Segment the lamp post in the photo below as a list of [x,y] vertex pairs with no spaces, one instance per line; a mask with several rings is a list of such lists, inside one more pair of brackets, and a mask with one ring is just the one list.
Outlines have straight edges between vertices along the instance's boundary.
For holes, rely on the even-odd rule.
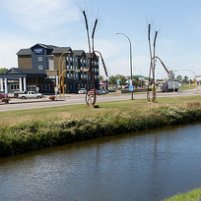
[[132,76],[132,46],[130,38],[125,34],[120,32],[117,32],[119,33],[115,33],[119,35],[120,34],[124,36],[128,39],[129,44],[129,48],[130,60],[130,86],[132,86],[131,91],[131,100],[134,100],[133,94],[133,90],[132,87],[133,89]]

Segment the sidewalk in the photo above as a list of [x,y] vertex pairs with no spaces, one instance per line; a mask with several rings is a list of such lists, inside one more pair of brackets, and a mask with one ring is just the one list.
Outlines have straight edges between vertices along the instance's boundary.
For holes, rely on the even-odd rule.
[[[10,100],[8,104],[17,104],[28,103],[41,102],[45,102],[60,101],[65,101],[67,98],[67,96],[61,97],[61,99],[58,95],[55,100],[51,100],[50,101],[49,96],[43,96],[45,97],[41,98],[35,99],[37,98],[31,99],[32,98],[28,99],[12,98],[10,98]],[[7,103],[5,103],[0,100],[0,105],[4,105]]]

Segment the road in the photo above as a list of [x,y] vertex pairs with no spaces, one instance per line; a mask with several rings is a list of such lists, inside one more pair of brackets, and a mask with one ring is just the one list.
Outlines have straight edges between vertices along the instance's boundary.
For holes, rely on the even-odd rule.
[[[24,100],[18,99],[11,99],[10,103],[9,104],[5,104],[0,102],[0,112],[4,111],[8,111],[26,109],[43,108],[68,105],[85,104],[85,95],[83,94],[69,94],[60,97],[58,95],[56,101],[49,101],[48,96],[41,99],[29,99]],[[117,101],[122,100],[127,100],[131,99],[131,97],[129,93],[123,94],[119,94],[113,93],[111,94],[101,95],[97,96],[97,104],[101,102]],[[201,95],[200,90],[191,89],[193,90],[188,90],[176,92],[168,93],[159,93],[158,92],[157,97],[174,97],[178,96]],[[134,92],[134,99],[145,99],[146,97],[146,93],[139,93],[135,94]]]

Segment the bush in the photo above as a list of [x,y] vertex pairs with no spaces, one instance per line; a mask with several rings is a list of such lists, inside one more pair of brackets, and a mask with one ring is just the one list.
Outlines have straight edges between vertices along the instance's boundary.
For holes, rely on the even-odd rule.
[[2,102],[5,102],[3,103],[8,104],[10,100],[9,98],[2,98]]
[[54,100],[57,98],[54,96],[49,96],[49,100],[55,101]]
[[93,109],[89,114],[91,115],[86,117],[76,116],[72,117],[63,113],[58,118],[42,120],[26,121],[27,123],[22,122],[17,124],[4,126],[2,124],[0,131],[0,156],[13,155],[32,150],[79,141],[89,139],[110,135],[114,135],[148,129],[190,122],[196,121],[201,119],[201,105],[197,103],[188,103],[177,107],[173,106],[156,106],[141,110],[137,110],[133,111],[128,109],[111,110],[111,112],[101,110],[101,112],[93,113]]

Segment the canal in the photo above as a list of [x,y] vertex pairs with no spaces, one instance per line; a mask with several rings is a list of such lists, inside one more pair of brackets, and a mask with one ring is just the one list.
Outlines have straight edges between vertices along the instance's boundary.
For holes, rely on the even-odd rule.
[[114,137],[109,137],[53,148],[12,157],[4,158],[0,158],[0,200],[3,201],[158,201],[177,193],[188,191],[201,186],[201,124],[196,124],[192,125],[152,130],[135,134],[121,135]]

